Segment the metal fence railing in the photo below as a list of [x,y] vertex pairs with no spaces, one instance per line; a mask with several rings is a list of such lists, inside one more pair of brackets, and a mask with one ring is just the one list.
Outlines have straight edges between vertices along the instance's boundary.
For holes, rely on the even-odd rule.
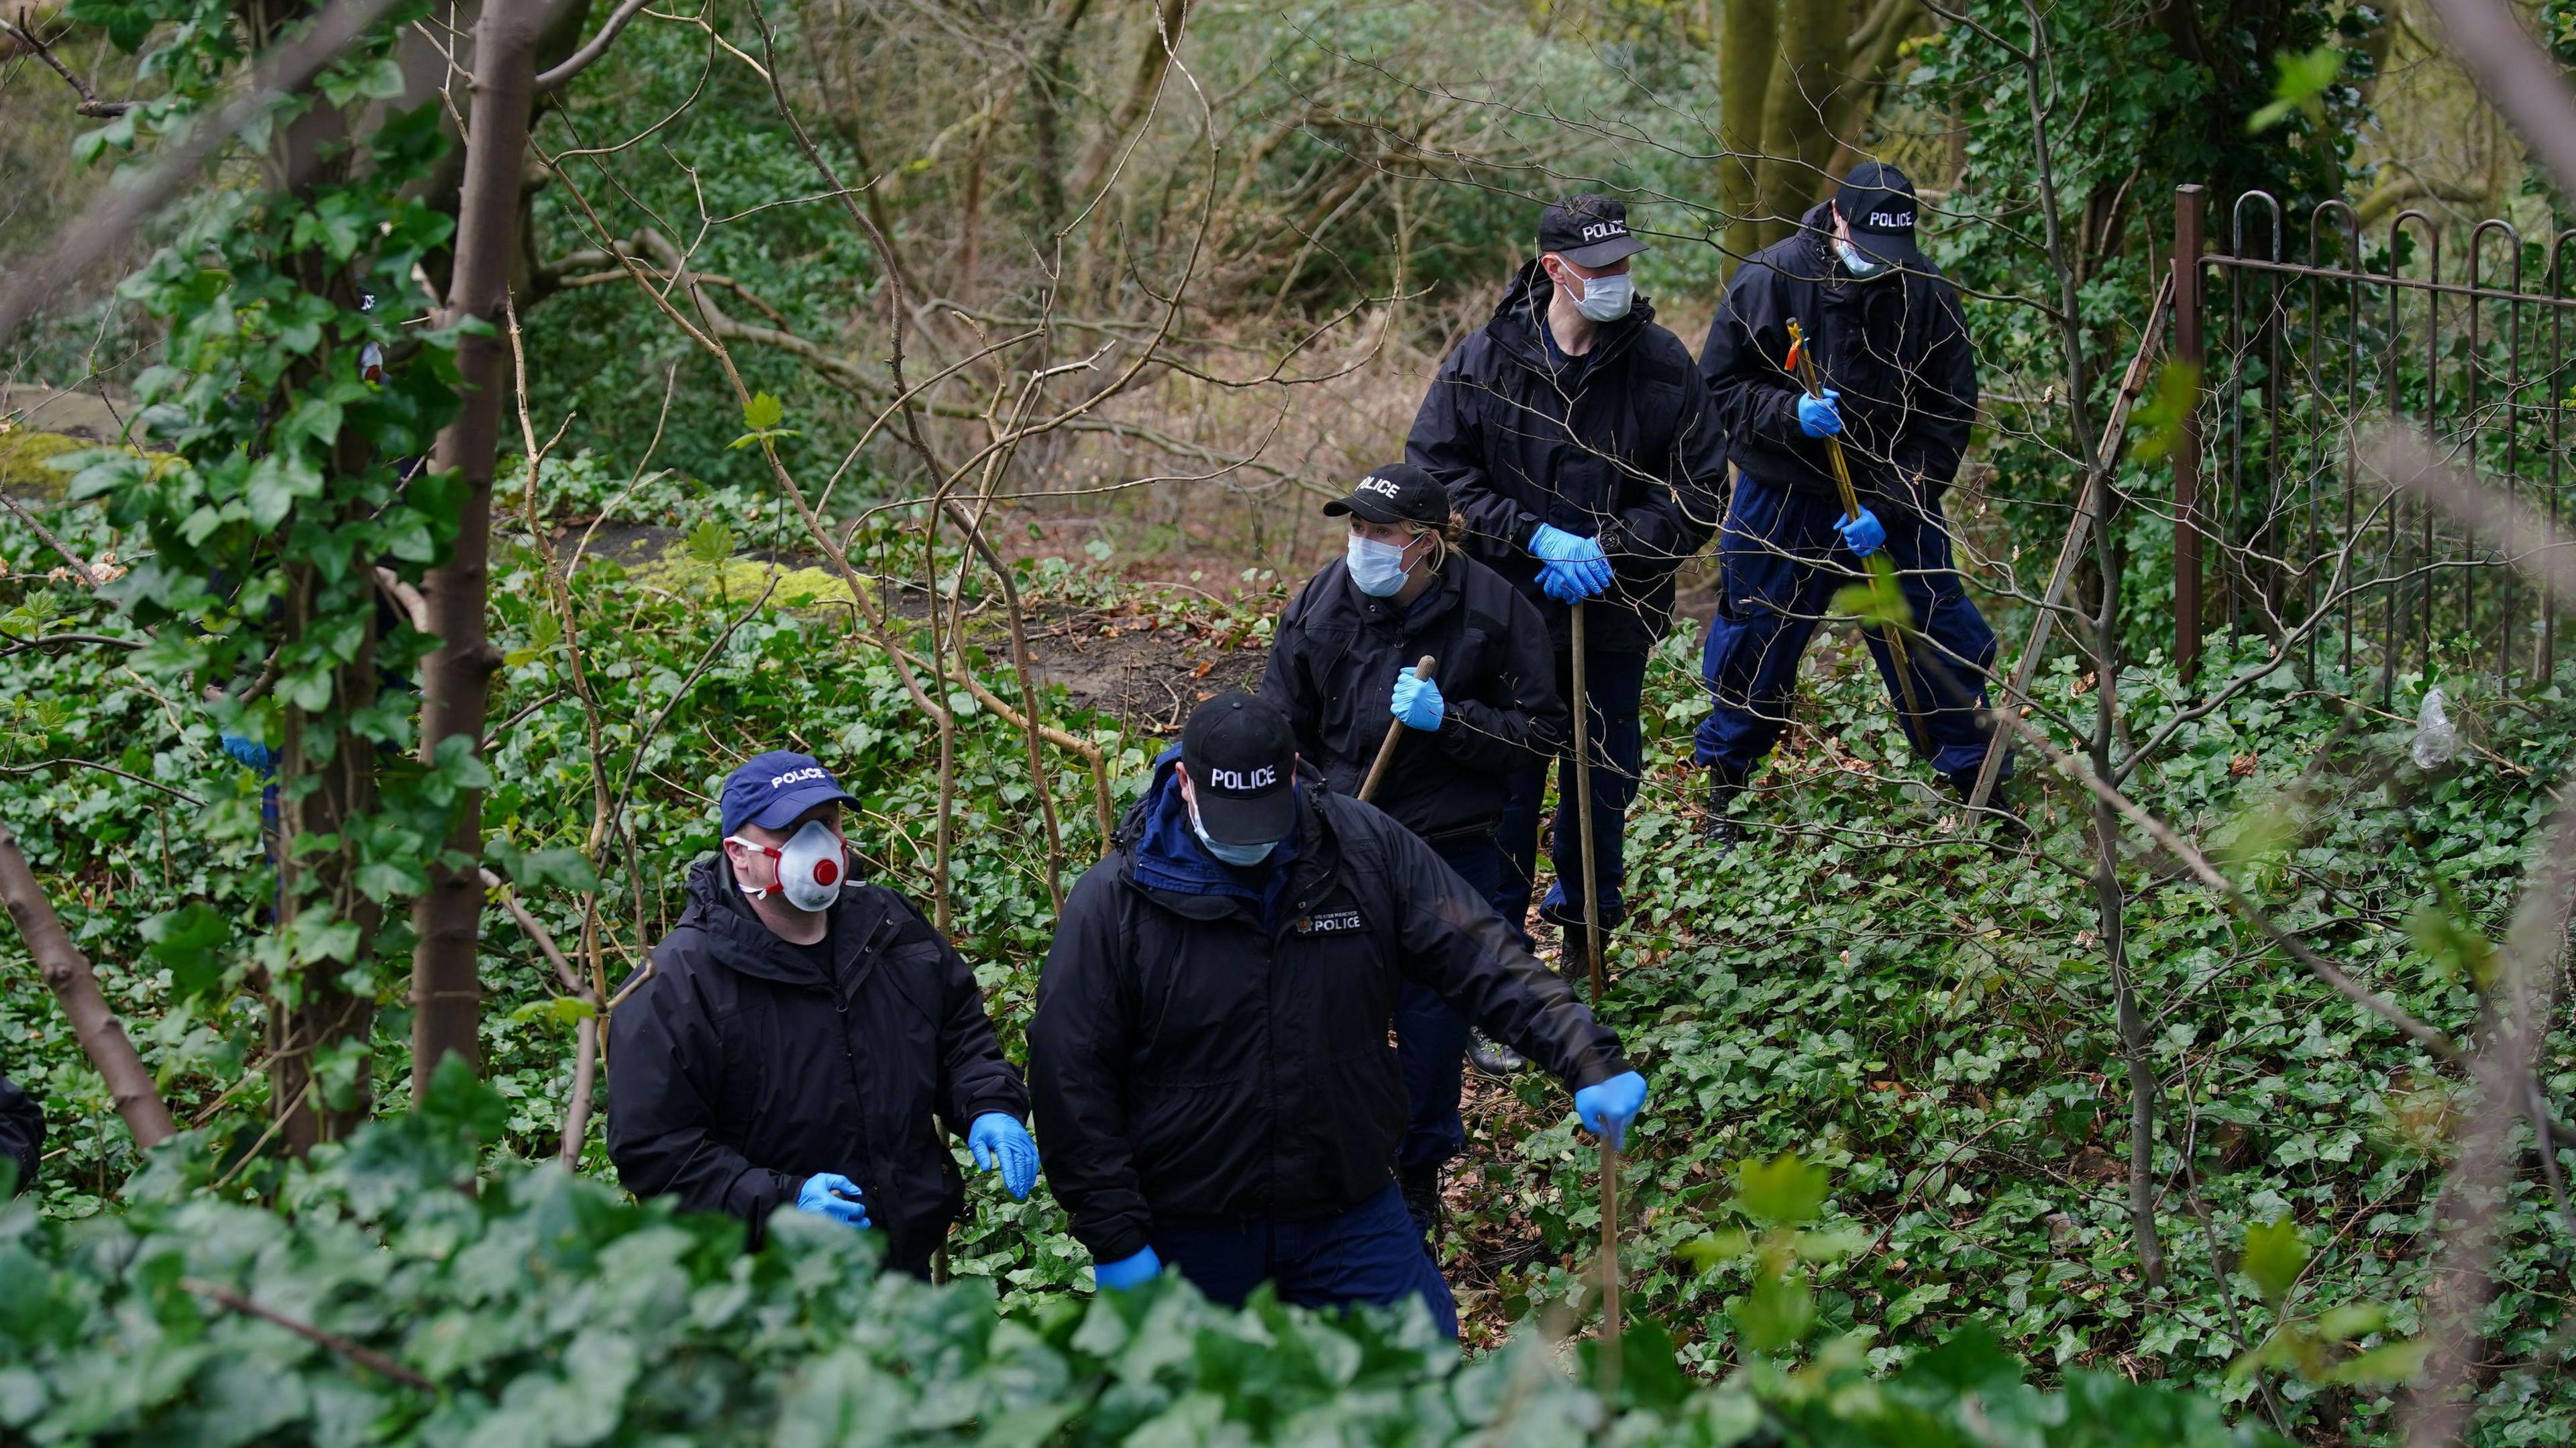
[[[2576,320],[2576,229],[2531,239],[2497,218],[2463,228],[2411,209],[2366,228],[2352,205],[2332,200],[2289,218],[2270,193],[2246,191],[2221,214],[2208,213],[2202,187],[2182,186],[2176,197],[2173,357],[2200,372],[2200,396],[2174,449],[2176,656],[2187,674],[2196,667],[2205,631],[2248,630],[2299,643],[2309,676],[2388,700],[2402,671],[2436,665],[2490,672],[2504,682],[2549,678],[2559,653],[2559,612],[2495,550],[2388,486],[2368,456],[2374,426],[2391,421],[2427,431],[2459,466],[2567,520],[2570,320]],[[2208,221],[2224,221],[2219,247],[2209,249]]]

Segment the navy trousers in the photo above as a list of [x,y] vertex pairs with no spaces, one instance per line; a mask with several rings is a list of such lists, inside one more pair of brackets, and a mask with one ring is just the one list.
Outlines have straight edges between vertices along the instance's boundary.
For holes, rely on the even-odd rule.
[[[1605,653],[1595,645],[1586,658],[1590,711],[1582,711],[1574,700],[1570,652],[1556,655],[1557,687],[1572,713],[1586,717],[1590,733],[1595,854],[1605,925],[1621,917],[1625,816],[1639,788],[1642,766],[1641,696],[1647,661],[1646,655]],[[1508,894],[1495,903],[1516,931],[1524,926],[1533,884],[1538,845],[1538,825],[1550,771],[1545,764],[1513,774],[1498,837],[1508,862]],[[1549,851],[1570,912],[1579,915],[1584,900],[1579,836],[1574,817],[1578,791],[1571,747],[1557,761],[1558,808],[1549,829]]]
[[1450,1338],[1458,1336],[1455,1301],[1396,1185],[1390,1181],[1378,1194],[1336,1215],[1309,1221],[1157,1222],[1149,1238],[1157,1255],[1212,1301],[1239,1307],[1262,1281],[1272,1282],[1282,1302],[1316,1308],[1356,1304],[1390,1305],[1410,1296],[1421,1296],[1436,1325]]
[[[1750,774],[1786,730],[1800,657],[1838,589],[1862,581],[1862,564],[1843,547],[1833,525],[1843,516],[1839,504],[1738,475],[1721,539],[1719,604],[1705,641],[1702,670],[1715,707],[1696,730],[1695,759],[1701,766],[1723,766]],[[1984,681],[1998,650],[1993,632],[1967,595],[1954,565],[1946,522],[1936,507],[1923,514],[1891,509],[1880,517],[1887,531],[1886,550],[1918,626],[1907,642],[1915,691],[1925,713],[1906,728],[1918,753],[1948,776],[1977,770],[1987,749]],[[1864,636],[1902,718],[1904,693],[1884,639],[1873,629]]]
[[[1469,1041],[1469,1026],[1433,990],[1409,981],[1402,985],[1393,1018],[1399,1064],[1408,1094],[1409,1120],[1397,1156],[1403,1168],[1434,1168],[1463,1152],[1465,1136],[1460,1110],[1464,1059]],[[1508,865],[1492,835],[1478,834],[1433,843],[1434,850],[1483,900],[1501,910]],[[1517,934],[1521,921],[1506,917]],[[1527,891],[1520,893],[1525,908]]]

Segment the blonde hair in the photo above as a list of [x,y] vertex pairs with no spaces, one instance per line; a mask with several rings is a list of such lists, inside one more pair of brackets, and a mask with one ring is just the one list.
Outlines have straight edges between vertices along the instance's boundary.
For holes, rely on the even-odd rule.
[[1442,524],[1435,525],[1407,519],[1402,524],[1407,534],[1408,545],[1413,538],[1429,535],[1439,540],[1430,559],[1430,568],[1436,573],[1444,566],[1452,550],[1463,547],[1466,529],[1463,515],[1453,510]]

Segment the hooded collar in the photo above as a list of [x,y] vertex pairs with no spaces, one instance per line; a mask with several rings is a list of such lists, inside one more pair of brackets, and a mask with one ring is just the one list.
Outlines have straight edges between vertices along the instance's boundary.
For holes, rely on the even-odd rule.
[[1321,778],[1301,762],[1296,783],[1299,800],[1297,828],[1255,869],[1229,867],[1206,853],[1193,831],[1175,770],[1181,753],[1175,745],[1158,758],[1149,791],[1123,818],[1116,841],[1128,854],[1127,880],[1137,888],[1174,911],[1199,919],[1216,919],[1241,907],[1257,916],[1268,930],[1293,884],[1311,879],[1329,851],[1316,796],[1325,787]]
[[886,910],[881,893],[844,886],[829,914],[837,981],[822,977],[804,950],[785,941],[770,930],[741,892],[729,859],[719,850],[692,865],[686,887],[687,904],[680,925],[697,927],[707,938],[710,957],[740,973],[784,984],[838,995],[856,985],[853,961],[864,964],[867,949],[885,922]]
[[[1523,264],[1505,290],[1488,328],[1521,364],[1543,373],[1553,373],[1544,319],[1555,288],[1535,256]],[[1594,346],[1578,361],[1586,373],[1600,368],[1630,347],[1655,315],[1650,298],[1639,292],[1626,316],[1600,325]]]

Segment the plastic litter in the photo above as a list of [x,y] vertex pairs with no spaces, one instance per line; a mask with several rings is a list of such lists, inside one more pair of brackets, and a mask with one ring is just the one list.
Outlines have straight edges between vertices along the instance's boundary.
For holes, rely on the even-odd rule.
[[2422,770],[2438,769],[2452,762],[2459,750],[2458,732],[2447,716],[2445,696],[2440,688],[2427,689],[2419,708],[2418,728],[2409,751],[2414,762]]

